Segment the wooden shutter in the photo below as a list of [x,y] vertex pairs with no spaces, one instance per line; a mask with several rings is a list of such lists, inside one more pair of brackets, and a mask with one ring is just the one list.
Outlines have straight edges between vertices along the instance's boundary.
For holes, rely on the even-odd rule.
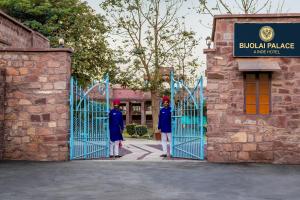
[[270,74],[268,73],[248,73],[246,74],[245,75],[245,108],[246,114],[257,114],[266,115],[270,114]]
[[257,107],[256,102],[257,97],[256,90],[256,75],[254,74],[246,74],[245,81],[245,100],[246,114],[255,114],[257,113],[256,108]]
[[260,73],[259,76],[259,114],[266,115],[270,113],[270,81],[269,74],[265,73]]

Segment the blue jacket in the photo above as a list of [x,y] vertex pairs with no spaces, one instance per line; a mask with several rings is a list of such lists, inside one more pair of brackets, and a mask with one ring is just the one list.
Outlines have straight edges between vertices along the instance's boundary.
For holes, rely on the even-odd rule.
[[161,129],[161,132],[166,133],[171,133],[171,108],[169,107],[165,108],[165,107],[160,110],[159,118],[158,129]]
[[120,110],[116,109],[112,109],[109,114],[109,123],[110,135],[110,139],[112,142],[120,140],[124,140],[123,139],[122,133],[124,129],[123,120],[122,112]]

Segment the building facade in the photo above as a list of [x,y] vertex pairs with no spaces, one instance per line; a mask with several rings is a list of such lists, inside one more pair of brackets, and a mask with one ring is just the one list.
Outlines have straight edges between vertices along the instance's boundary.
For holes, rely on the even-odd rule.
[[297,35],[300,29],[300,14],[263,14],[261,15],[222,15],[214,17],[212,39],[214,43],[214,48],[204,50],[207,56],[207,104],[208,126],[207,135],[208,139],[207,156],[209,162],[255,162],[300,164],[300,158],[300,43]]
[[152,120],[151,99],[151,94],[150,92],[146,92],[139,90],[134,90],[127,88],[121,87],[118,85],[113,85],[110,89],[110,97],[111,101],[114,99],[120,99],[121,103],[120,107],[121,107],[123,115],[123,118],[126,125],[135,123],[136,124],[145,125],[149,128],[152,128]]

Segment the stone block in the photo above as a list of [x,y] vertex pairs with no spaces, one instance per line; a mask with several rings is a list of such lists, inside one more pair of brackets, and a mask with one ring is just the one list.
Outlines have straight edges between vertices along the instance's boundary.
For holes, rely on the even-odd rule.
[[215,104],[215,109],[220,110],[226,110],[228,108],[228,104]]
[[257,121],[256,120],[252,120],[248,119],[249,120],[246,120],[242,123],[245,125],[256,125],[257,123]]
[[255,151],[256,150],[256,146],[258,146],[254,143],[246,143],[248,144],[243,144],[242,146],[242,150],[246,152],[251,151]]
[[247,137],[247,142],[252,143],[250,142],[254,142],[254,135],[253,134],[249,134],[247,135],[248,139]]
[[41,98],[36,100],[35,99],[35,104],[40,105],[45,105],[46,103],[46,98]]
[[26,107],[26,110],[30,113],[40,113],[42,111],[42,107],[40,106],[30,106]]
[[23,67],[19,69],[20,75],[27,75],[28,73],[28,68]]
[[281,89],[281,87],[278,91],[279,94],[289,94],[290,93],[288,89]]
[[250,156],[248,152],[238,152],[238,159],[246,161],[249,161],[250,160]]
[[41,120],[40,115],[31,115],[31,121],[34,122],[41,122]]
[[223,150],[226,151],[233,151],[233,149],[232,144],[224,144],[223,146]]
[[38,81],[41,82],[45,83],[46,82],[48,81],[48,78],[43,76],[40,76]]
[[215,83],[208,83],[207,85],[207,89],[210,90],[217,90],[219,87],[219,85]]
[[250,158],[255,161],[262,161],[273,160],[274,156],[274,155],[272,151],[266,151],[264,152],[250,152]]
[[207,73],[207,78],[212,79],[222,79],[220,80],[224,79],[224,74],[213,72],[209,73]]
[[42,120],[45,122],[49,122],[50,120],[50,114],[48,113],[46,114],[42,114]]
[[66,84],[67,85],[65,81],[58,81],[60,82],[55,82],[54,85],[54,89],[63,90],[67,89],[66,88]]
[[44,83],[42,87],[43,90],[50,90],[54,88],[53,84],[51,83]]
[[57,123],[55,122],[49,122],[48,125],[48,127],[52,128],[57,127]]
[[62,65],[61,64],[59,61],[51,60],[49,61],[48,62],[48,67],[53,68],[58,68]]
[[264,143],[259,143],[258,146],[258,151],[272,151],[273,149],[273,142],[262,142]]
[[29,136],[25,136],[23,137],[22,138],[22,143],[29,143],[30,141],[30,137]]
[[31,105],[31,101],[30,101],[26,99],[20,99],[19,101],[19,105]]
[[34,136],[32,135],[36,135],[35,134],[36,129],[32,127],[31,126],[28,130],[27,128],[27,135]]
[[247,142],[247,133],[245,132],[240,132],[233,134],[231,137],[231,141],[234,143],[240,142],[243,143]]
[[19,75],[19,71],[16,69],[12,67],[7,67],[6,70],[6,74],[9,76],[18,76]]

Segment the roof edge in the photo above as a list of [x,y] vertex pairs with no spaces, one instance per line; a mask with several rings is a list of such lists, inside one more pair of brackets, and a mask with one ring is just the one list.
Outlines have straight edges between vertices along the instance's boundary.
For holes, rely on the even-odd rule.
[[69,48],[0,48],[0,52],[64,52],[73,53],[73,50]]

